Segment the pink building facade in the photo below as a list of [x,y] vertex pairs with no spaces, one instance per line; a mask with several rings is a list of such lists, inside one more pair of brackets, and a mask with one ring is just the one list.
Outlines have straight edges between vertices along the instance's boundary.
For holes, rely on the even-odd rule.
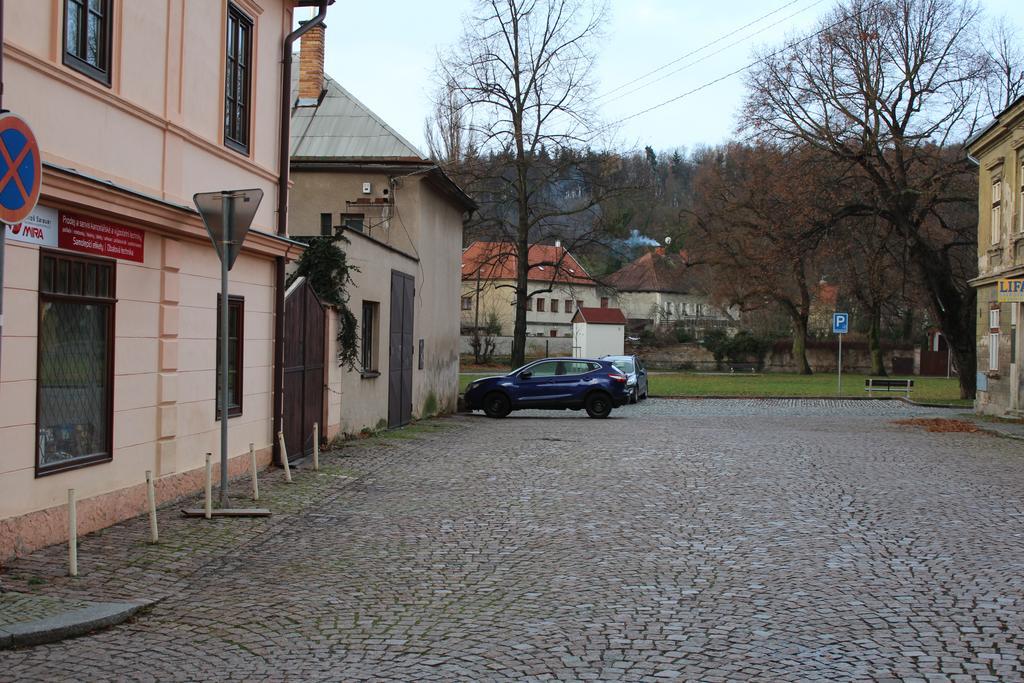
[[275,317],[286,261],[295,258],[302,247],[278,234],[281,60],[285,36],[291,31],[293,4],[292,0],[8,0],[4,6],[4,106],[30,122],[43,154],[42,195],[36,212],[25,223],[7,228],[0,400],[0,560],[66,539],[66,490],[77,489],[81,534],[144,512],[146,471],[156,477],[161,502],[202,488],[205,452],[219,456],[219,423],[215,404],[220,264],[191,201],[195,192],[260,187],[265,196],[230,278],[230,471],[246,469],[250,442],[264,465],[269,462],[274,439]]

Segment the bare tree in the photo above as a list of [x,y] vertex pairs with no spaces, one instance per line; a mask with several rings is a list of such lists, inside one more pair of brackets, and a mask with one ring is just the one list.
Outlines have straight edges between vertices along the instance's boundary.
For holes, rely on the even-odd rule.
[[994,116],[1011,105],[1017,98],[1024,94],[1024,49],[1019,31],[1003,16],[992,24],[985,38],[984,43],[989,69],[989,86],[986,92],[986,100],[989,115]]
[[603,169],[601,156],[579,154],[597,139],[591,107],[594,40],[605,17],[605,6],[586,0],[478,0],[474,14],[466,19],[463,37],[456,48],[440,60],[439,73],[443,82],[450,84],[482,155],[465,163],[460,174],[480,203],[477,231],[511,243],[516,254],[515,314],[512,355],[513,366],[524,363],[527,301],[530,294],[528,275],[537,264],[530,262],[530,246],[559,238],[570,248],[593,231],[604,189],[612,186],[601,182]]
[[895,314],[904,300],[902,293],[905,289],[906,277],[903,243],[889,223],[873,217],[849,218],[850,223],[834,237],[833,259],[828,271],[836,274],[841,292],[849,295],[858,306],[858,313],[867,320],[867,344],[871,361],[871,375],[887,376],[881,342],[883,316],[887,313]]
[[946,209],[951,204],[969,205],[976,202],[976,191],[963,194],[964,179],[974,177],[962,143],[977,128],[980,100],[989,72],[973,31],[980,12],[972,2],[957,0],[843,0],[811,38],[765,55],[751,74],[741,123],[764,138],[787,143],[804,143],[819,148],[859,172],[864,186],[846,208],[851,215],[875,215],[888,222],[908,245],[910,259],[928,293],[931,308],[949,342],[959,368],[962,397],[973,397],[975,389],[975,295],[960,264],[971,262],[976,244],[976,222],[959,220]]
[[716,299],[750,312],[770,305],[779,307],[790,321],[793,360],[801,374],[812,374],[806,354],[809,318],[814,290],[822,273],[828,231],[821,228],[831,225],[832,217],[829,201],[833,184],[816,155],[805,149],[785,150],[769,146],[753,147],[735,144],[706,157],[698,168],[695,180],[695,204],[692,214],[699,239],[695,241],[694,253],[697,259],[710,265],[714,276],[713,294]]
[[442,86],[435,95],[432,110],[425,122],[425,136],[430,156],[434,161],[448,169],[455,168],[461,163],[472,146],[465,101],[456,85],[449,81]]

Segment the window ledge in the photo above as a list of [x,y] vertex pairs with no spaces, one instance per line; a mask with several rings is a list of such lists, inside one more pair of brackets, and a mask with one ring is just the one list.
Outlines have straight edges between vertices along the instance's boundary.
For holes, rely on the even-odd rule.
[[995,370],[990,370],[985,373],[988,378],[993,379],[1000,379],[1001,377],[999,371]]
[[378,371],[361,371],[360,375],[362,379],[373,379],[379,377],[381,373]]

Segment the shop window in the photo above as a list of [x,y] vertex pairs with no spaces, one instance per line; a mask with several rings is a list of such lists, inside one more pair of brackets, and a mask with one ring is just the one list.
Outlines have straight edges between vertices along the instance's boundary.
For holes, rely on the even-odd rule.
[[107,86],[111,85],[111,68],[112,0],[65,0],[64,4],[63,59],[64,64]]
[[545,299],[541,298],[537,298],[537,309],[535,309],[539,312],[545,312],[545,308],[546,304]]
[[363,301],[362,308],[361,341],[361,361],[363,373],[377,373],[378,369],[377,346],[377,333],[379,302]]
[[[228,416],[233,417],[242,415],[242,379],[244,334],[244,297],[229,294],[228,349]],[[221,368],[220,364],[221,324],[221,297],[218,293],[216,353],[216,416],[218,420],[221,415]]]
[[249,153],[250,137],[251,65],[253,21],[235,6],[229,3],[228,8],[226,45],[226,63],[224,117],[225,117],[224,132],[225,145],[244,154]]
[[112,456],[114,306],[115,302],[115,262],[42,250],[40,254],[37,409],[36,476],[110,460]]
[[320,213],[320,236],[333,236],[333,215],[330,213]]
[[364,226],[365,218],[364,214],[344,213],[341,216],[341,222],[345,229],[361,233],[364,232]]

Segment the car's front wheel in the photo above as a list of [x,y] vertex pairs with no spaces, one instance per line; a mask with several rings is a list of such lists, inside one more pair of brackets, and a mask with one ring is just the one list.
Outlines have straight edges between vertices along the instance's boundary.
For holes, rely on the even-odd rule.
[[635,404],[639,401],[638,390],[634,386],[630,391],[629,399],[628,400],[629,404]]
[[585,408],[590,418],[600,419],[607,418],[610,414],[612,410],[612,402],[610,397],[603,393],[593,393],[588,396],[585,403]]
[[483,400],[483,410],[488,417],[495,418],[502,418],[507,416],[511,411],[511,403],[509,399],[505,394],[498,392],[494,392],[485,396]]

